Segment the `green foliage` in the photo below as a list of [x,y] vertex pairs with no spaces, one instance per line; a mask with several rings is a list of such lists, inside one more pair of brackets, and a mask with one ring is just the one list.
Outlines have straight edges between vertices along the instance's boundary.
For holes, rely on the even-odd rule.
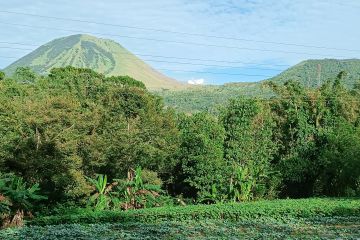
[[135,171],[130,170],[128,173],[128,178],[125,180],[117,180],[117,183],[112,193],[114,205],[125,210],[132,209],[146,208],[153,207],[157,207],[167,205],[171,205],[172,199],[161,194],[165,193],[161,189],[161,185],[148,184],[144,183],[142,173],[143,175],[143,170],[138,166]]
[[[300,197],[317,195],[340,196],[345,196],[345,189],[356,195],[358,191],[357,183],[359,175],[357,170],[359,165],[357,156],[358,152],[354,150],[359,143],[357,134],[360,104],[357,93],[351,92],[345,89],[342,84],[345,73],[340,73],[335,80],[326,82],[321,88],[313,90],[306,89],[297,82],[291,81],[287,83],[282,87],[276,86],[274,89],[280,97],[272,102],[272,110],[276,126],[274,136],[280,147],[275,156],[274,163],[277,169],[282,173],[284,186],[283,195]],[[350,181],[343,181],[345,175],[341,176],[340,172],[351,175]],[[355,170],[351,174],[347,166],[351,166]]]
[[37,76],[29,67],[21,67],[17,68],[14,74],[14,79],[20,82],[27,83],[32,83],[36,80]]
[[[124,210],[153,207],[157,207],[167,205],[172,202],[171,198],[161,194],[165,193],[161,189],[161,185],[157,185],[144,183],[142,175],[142,170],[139,166],[135,171],[129,170],[127,179],[122,180],[120,179],[114,179],[114,182],[108,184],[107,175],[97,175],[97,179],[87,178],[90,183],[94,186],[95,190],[93,194],[88,201],[88,207],[93,210],[97,211],[113,209],[117,210],[122,209]],[[154,180],[158,182],[160,180],[156,179]],[[149,179],[145,179],[147,183]]]
[[97,179],[87,178],[88,181],[96,188],[96,192],[90,197],[89,202],[94,208],[96,210],[101,210],[108,209],[110,200],[109,196],[108,196],[106,191],[107,183],[107,176],[105,175],[101,175],[101,174],[97,176]]
[[[182,170],[176,174],[178,174],[178,181],[187,183],[192,189],[187,190],[190,195],[196,193],[191,197],[197,197],[202,198],[210,193],[211,189],[211,186],[215,184],[219,189],[217,190],[223,190],[226,178],[224,178],[227,167],[226,163],[223,158],[223,150],[224,132],[223,128],[216,119],[204,113],[199,113],[189,117],[183,116],[180,120],[180,135],[181,143],[179,151],[179,158],[181,166],[178,167]],[[176,188],[186,188],[186,186],[180,186],[180,183]]]
[[243,167],[239,166],[234,169],[235,173],[230,183],[229,190],[230,198],[234,201],[248,201],[252,199],[254,195],[252,191],[255,186],[256,188],[256,179],[253,175],[254,171],[252,170],[250,166]]
[[106,81],[115,82],[113,83],[122,84],[124,86],[131,87],[135,87],[139,88],[146,89],[146,87],[144,83],[140,81],[138,81],[131,77],[127,76],[114,76],[106,78]]
[[229,83],[219,86],[213,85],[195,86],[184,89],[177,90],[157,91],[154,92],[164,98],[165,105],[173,108],[179,112],[194,113],[205,111],[215,114],[219,114],[219,108],[227,104],[230,99],[237,98],[240,96],[247,97],[266,97],[272,95],[272,90],[261,83]]
[[[11,212],[11,208],[10,210],[11,205],[11,201],[5,196],[2,194],[0,194],[0,215],[2,219],[4,215],[5,216],[6,216],[10,214]],[[3,187],[4,186],[0,186],[2,189]],[[0,184],[4,184],[2,183],[0,182]]]
[[323,168],[320,175],[317,179],[315,192],[318,194],[324,194],[332,196],[360,196],[360,128],[353,126],[347,122],[340,123],[333,132],[327,134],[326,139],[327,143],[325,147],[320,150],[318,160],[323,163]]
[[141,174],[142,180],[144,184],[155,185],[157,185],[161,187],[163,184],[163,182],[161,178],[159,178],[158,173],[147,169],[142,169]]
[[344,71],[348,73],[344,76],[343,83],[347,89],[353,89],[360,78],[360,60],[356,59],[337,60],[335,59],[325,59],[321,60],[310,60],[304,61],[288,69],[276,76],[272,78],[258,82],[248,83],[244,82],[240,83],[230,83],[219,86],[212,85],[194,86],[179,90],[161,91],[155,92],[163,97],[166,105],[172,107],[180,112],[193,113],[203,111],[208,111],[212,113],[218,113],[218,108],[225,105],[231,99],[241,97],[254,98],[252,97],[267,98],[274,96],[274,91],[267,86],[270,81],[280,86],[291,80],[299,82],[301,86],[313,89],[319,87],[329,80],[333,82],[336,78],[339,72]]
[[[316,117],[312,113],[313,109],[312,105],[312,101],[308,101],[310,96],[306,96],[306,90],[297,82],[292,81],[285,84],[284,88],[279,93],[280,96],[279,101],[274,100],[272,106],[274,114],[274,118],[277,125],[275,129],[275,137],[277,142],[279,142],[280,149],[275,156],[275,161],[278,161],[279,170],[282,174],[285,181],[289,183],[292,182],[306,182],[309,176],[316,175],[317,167],[312,154],[315,154],[316,148],[314,138],[314,134],[316,130]],[[304,188],[302,191],[311,191]],[[310,187],[307,183],[305,187]]]
[[6,174],[1,176],[0,181],[0,191],[2,195],[8,200],[7,202],[10,207],[13,211],[20,210],[31,210],[33,207],[33,202],[36,201],[47,199],[47,198],[39,194],[40,189],[37,183],[30,186],[25,182],[24,182],[23,178],[12,174]]
[[40,190],[38,183],[29,186],[22,178],[12,174],[4,174],[0,176],[0,218],[2,227],[22,225],[25,210],[30,214],[34,207],[34,203],[38,201],[47,199],[46,197],[39,194]]
[[223,110],[222,119],[225,129],[224,153],[227,164],[231,167],[229,179],[230,179],[229,188],[229,198],[233,200],[246,201],[256,198],[261,198],[267,195],[270,189],[279,187],[274,185],[272,179],[277,177],[271,164],[273,154],[276,152],[277,146],[272,142],[273,132],[272,133],[273,123],[269,107],[257,100],[244,99],[240,98],[235,100],[231,100],[228,106]]
[[86,224],[70,224],[50,226],[32,226],[14,230],[8,230],[0,231],[0,237],[4,239],[53,239],[59,238],[66,239],[88,239],[92,240],[101,239],[129,239],[133,240],[138,239],[235,239],[331,239],[355,239],[360,237],[360,217],[317,217],[309,219],[293,219],[275,220],[271,218],[259,220],[234,221],[210,220],[170,221],[154,223],[103,223],[84,225]]
[[[165,194],[166,191],[179,196],[178,203],[186,205],[181,197],[189,198],[187,202],[210,203],[240,202],[281,197],[340,196],[360,196],[360,127],[360,91],[356,88],[350,91],[342,83],[348,75],[341,71],[336,78],[325,82],[320,88],[310,89],[295,81],[288,81],[283,86],[270,82],[265,86],[273,89],[269,99],[247,98],[240,97],[231,100],[213,115],[203,112],[190,115],[177,114],[171,109],[165,107],[161,98],[148,92],[144,85],[129,77],[107,77],[90,69],[67,67],[52,69],[48,76],[37,77],[34,81],[7,79],[0,81],[0,166],[3,172],[13,172],[29,183],[39,183],[42,195],[47,195],[49,199],[44,202],[44,213],[54,206],[65,206],[71,202],[70,212],[88,203],[88,211],[148,208],[174,204],[173,198]],[[9,212],[15,201],[1,193],[0,198],[0,212]],[[19,69],[19,76],[26,75],[27,70]],[[89,179],[84,176],[97,176],[97,179]],[[34,192],[40,190],[34,185]],[[21,181],[18,186],[26,186]]]
[[321,60],[307,60],[300,63],[286,70],[277,76],[269,80],[278,84],[283,84],[290,80],[298,81],[303,87],[314,88],[319,87],[325,82],[329,80],[333,80],[337,77],[340,72],[344,71],[348,73],[343,80],[346,87],[350,89],[354,87],[354,85],[360,78],[360,61],[357,59],[346,59],[342,60],[332,59],[325,59]]
[[107,183],[107,178],[106,174],[105,176],[100,174],[97,179],[86,178],[96,187],[97,192],[101,195],[104,194]]
[[0,81],[5,79],[5,73],[1,71],[0,72]]
[[174,113],[169,110],[165,110],[159,98],[151,94],[145,88],[131,87],[108,80],[104,76],[89,69],[79,69],[71,67],[53,69],[49,75],[41,78],[32,83],[15,81],[8,79],[0,82],[0,121],[0,139],[3,144],[0,147],[0,165],[5,172],[13,172],[24,177],[25,181],[37,181],[52,202],[65,201],[78,201],[80,205],[88,198],[91,192],[91,186],[84,176],[94,176],[98,171],[112,178],[122,178],[129,168],[141,165],[164,176],[172,171],[174,164],[173,156],[178,143]]
[[339,216],[358,216],[360,212],[360,201],[357,199],[318,199],[313,199],[284,200],[266,201],[258,201],[254,202],[222,204],[204,205],[192,205],[184,207],[165,207],[144,209],[128,211],[114,211],[86,212],[82,214],[78,214],[51,216],[34,219],[28,224],[35,225],[47,225],[77,223],[93,223],[116,222],[126,223],[127,222],[154,222],[167,221],[208,220],[212,219],[217,220],[238,221],[255,220],[259,221],[264,218],[271,218],[280,221],[285,219],[300,218],[332,217]]
[[211,186],[211,190],[206,192],[200,196],[200,197],[198,200],[199,203],[224,203],[228,201],[228,195],[224,194],[227,193],[224,191],[220,192],[216,184],[212,184]]

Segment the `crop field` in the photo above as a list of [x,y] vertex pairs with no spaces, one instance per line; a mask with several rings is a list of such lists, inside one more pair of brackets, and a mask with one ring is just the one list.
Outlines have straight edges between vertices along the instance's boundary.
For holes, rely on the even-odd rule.
[[241,221],[237,222],[229,221],[211,220],[175,222],[177,221],[154,223],[109,223],[87,224],[83,225],[77,224],[68,224],[44,226],[33,226],[27,227],[17,230],[8,229],[0,234],[1,239],[29,239],[33,240],[44,239],[128,239],[232,239],[360,239],[360,217],[320,217],[311,219],[289,219],[286,221],[279,221],[270,218],[259,221]]
[[22,228],[12,229],[7,229],[0,231],[0,239],[83,239],[225,239],[360,239],[360,199],[321,199],[278,200],[231,204],[195,205],[183,207],[173,207],[153,208],[122,212],[110,211],[88,212],[84,211],[78,214],[65,214],[57,216],[46,216],[35,219]]
[[191,220],[199,221],[200,220],[224,220],[237,222],[246,221],[259,220],[269,218],[275,219],[277,221],[288,221],[288,219],[308,219],[320,217],[360,217],[360,199],[315,198],[311,199],[306,199],[266,200],[250,202],[206,205],[195,205],[172,207],[164,207],[125,211],[88,211],[82,209],[76,213],[64,213],[60,215],[39,217],[28,223],[28,225],[52,225],[77,223],[78,224],[91,223],[118,222],[116,223],[140,222],[147,223],[175,221],[180,222]]

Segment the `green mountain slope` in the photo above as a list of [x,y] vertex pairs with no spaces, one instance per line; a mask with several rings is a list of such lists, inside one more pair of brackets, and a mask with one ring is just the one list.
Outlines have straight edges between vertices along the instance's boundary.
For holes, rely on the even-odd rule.
[[251,96],[267,97],[272,94],[271,90],[264,83],[267,81],[272,81],[278,84],[282,84],[289,80],[296,80],[308,87],[315,87],[330,79],[331,80],[335,79],[341,71],[345,71],[347,74],[343,81],[344,85],[351,89],[355,83],[360,80],[360,60],[356,59],[341,60],[331,59],[325,59],[323,60],[310,60],[304,61],[286,70],[273,78],[254,83],[233,83],[220,86],[199,86],[178,91],[165,91],[159,92],[159,95],[163,96],[167,105],[171,106],[180,111],[189,112],[195,112],[204,110],[215,111],[219,106],[223,106],[230,99],[238,96],[253,97]]
[[4,71],[10,76],[18,66],[27,66],[31,68],[36,72],[42,74],[48,74],[51,68],[56,67],[72,66],[77,67],[90,68],[98,72],[103,73],[108,76],[117,75],[127,75],[143,82],[150,89],[175,89],[182,88],[183,84],[165,76],[153,69],[148,65],[117,43],[111,40],[103,39],[87,35],[74,35],[56,39],[42,46],[8,66]]
[[360,80],[360,59],[348,59],[344,60],[330,59],[325,59],[323,60],[307,60],[300,63],[286,70],[277,76],[270,79],[269,80],[279,84],[285,82],[289,80],[296,80],[301,82],[305,86],[311,87],[315,87],[322,84],[327,80],[336,78],[337,74],[342,71],[345,71],[347,74],[343,81],[346,86],[352,88],[355,82]]

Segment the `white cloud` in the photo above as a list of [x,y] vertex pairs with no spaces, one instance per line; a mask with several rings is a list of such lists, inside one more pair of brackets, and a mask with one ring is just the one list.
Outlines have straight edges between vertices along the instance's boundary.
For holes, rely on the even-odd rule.
[[201,78],[201,79],[188,80],[188,84],[195,85],[200,85],[204,84],[205,80]]

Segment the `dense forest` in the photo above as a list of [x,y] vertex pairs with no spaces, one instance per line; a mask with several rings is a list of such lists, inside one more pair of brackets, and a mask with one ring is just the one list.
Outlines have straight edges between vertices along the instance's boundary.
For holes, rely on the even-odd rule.
[[178,113],[170,107],[165,106],[161,97],[148,91],[143,83],[126,76],[106,77],[89,69],[67,67],[52,69],[49,75],[40,77],[27,68],[18,68],[12,78],[0,73],[0,210],[3,224],[11,224],[25,216],[36,214],[50,214],[72,208],[113,209],[130,209],[156,206],[195,203],[241,202],[262,199],[310,197],[314,196],[349,197],[360,196],[360,88],[358,84],[351,90],[345,88],[342,82],[347,73],[342,72],[319,87],[310,89],[291,79],[281,86],[268,81],[267,85],[275,94],[269,98],[238,96],[230,100],[215,112],[204,111],[193,114]]

